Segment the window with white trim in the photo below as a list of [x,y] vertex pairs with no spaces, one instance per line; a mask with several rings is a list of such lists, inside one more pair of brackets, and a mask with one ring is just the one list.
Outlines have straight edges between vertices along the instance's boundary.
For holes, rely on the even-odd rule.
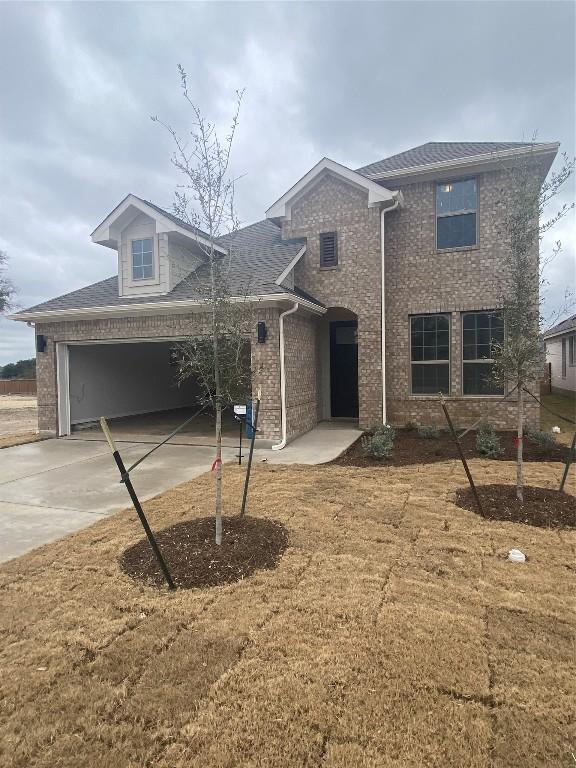
[[505,393],[503,384],[496,383],[492,377],[494,365],[493,353],[494,345],[504,343],[504,322],[502,313],[497,311],[470,312],[462,314],[462,355],[463,361],[462,390],[464,395],[496,395]]
[[567,377],[567,365],[566,342],[566,337],[563,337],[561,341],[561,374],[563,380]]
[[436,246],[437,250],[468,247],[477,245],[477,211],[478,205],[477,180],[473,178],[464,180],[438,183],[436,187]]
[[569,366],[574,367],[576,363],[576,335],[570,335],[569,338]]
[[133,280],[151,279],[154,275],[153,256],[153,239],[150,238],[132,240],[131,246],[132,250],[132,276]]
[[411,388],[412,394],[419,395],[445,393],[450,394],[450,316],[446,314],[412,316],[410,320],[411,342]]

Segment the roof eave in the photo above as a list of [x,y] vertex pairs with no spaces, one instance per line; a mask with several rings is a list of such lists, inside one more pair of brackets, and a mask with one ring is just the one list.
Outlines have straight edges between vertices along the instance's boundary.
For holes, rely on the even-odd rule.
[[[23,322],[62,321],[82,319],[94,319],[112,317],[125,317],[137,315],[152,315],[166,313],[175,313],[198,312],[206,309],[206,301],[185,299],[184,300],[149,302],[93,307],[28,311],[24,311],[8,316],[11,320]],[[320,315],[326,313],[326,308],[305,299],[301,299],[294,294],[285,292],[281,292],[273,294],[231,297],[232,302],[243,302],[270,304],[287,301],[298,301],[301,306],[309,311]]]
[[498,151],[431,163],[408,167],[391,171],[368,173],[362,173],[366,178],[376,181],[383,181],[389,179],[400,179],[415,176],[428,176],[444,171],[463,171],[480,167],[484,170],[491,170],[490,165],[498,166],[501,162],[530,154],[541,156],[550,155],[555,156],[560,145],[559,141],[545,144],[531,145],[524,147]]

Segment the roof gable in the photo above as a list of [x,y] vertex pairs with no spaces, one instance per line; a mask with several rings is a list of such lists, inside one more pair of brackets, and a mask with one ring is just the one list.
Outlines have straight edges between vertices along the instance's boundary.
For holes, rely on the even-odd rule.
[[[209,235],[158,206],[129,193],[108,215],[90,235],[93,242],[115,249],[118,247],[119,233],[139,215],[143,214],[156,221],[156,233],[175,232],[205,247],[209,245]],[[227,252],[222,246],[216,245],[216,249],[223,253]]]
[[292,204],[309,190],[311,185],[317,181],[322,175],[330,174],[366,191],[368,195],[368,206],[370,207],[394,201],[400,193],[391,191],[360,174],[338,163],[327,158],[323,158],[265,212],[268,219],[285,218],[290,220]]

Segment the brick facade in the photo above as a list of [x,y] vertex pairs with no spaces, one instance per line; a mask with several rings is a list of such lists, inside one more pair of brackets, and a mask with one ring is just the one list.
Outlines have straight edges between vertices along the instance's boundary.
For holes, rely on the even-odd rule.
[[[386,401],[388,421],[398,426],[410,421],[443,423],[437,397],[411,395],[410,341],[409,322],[412,314],[447,313],[451,318],[450,405],[455,423],[466,425],[489,409],[495,398],[462,396],[461,312],[499,308],[505,280],[499,224],[509,179],[503,170],[478,175],[479,207],[478,211],[479,243],[472,248],[440,252],[435,249],[435,181],[402,184],[403,205],[385,216]],[[358,323],[358,364],[359,424],[364,429],[382,420],[381,319],[381,220],[379,207],[368,207],[368,192],[327,173],[292,204],[291,218],[282,222],[282,238],[306,238],[307,250],[294,269],[294,284],[329,307],[354,313]],[[37,324],[37,333],[47,336],[47,352],[38,354],[39,429],[54,432],[57,428],[57,399],[55,342],[185,337],[199,331],[207,319],[204,315],[194,313]],[[325,323],[302,309],[285,319],[287,430],[288,440],[311,429],[319,419],[329,416],[321,403],[330,359],[318,350]],[[285,307],[256,308],[256,319],[265,321],[268,335],[265,344],[258,344],[254,331],[252,342],[253,388],[262,387],[260,419],[261,437],[275,441],[281,438],[281,416],[279,316]],[[338,240],[338,266],[331,268],[320,267],[319,234],[336,231]],[[500,428],[515,426],[514,402],[498,406],[489,416]],[[538,423],[537,404],[528,401],[526,411],[529,423]]]
[[[386,217],[385,242],[386,363],[387,416],[391,423],[401,425],[410,420],[422,423],[443,422],[443,414],[436,398],[410,395],[410,314],[449,313],[451,318],[450,383],[450,407],[455,421],[465,424],[484,413],[496,398],[462,396],[462,349],[461,312],[466,311],[495,309],[500,307],[505,277],[502,262],[502,248],[499,230],[506,187],[510,180],[506,172],[500,171],[478,175],[478,243],[476,247],[440,252],[435,248],[435,181],[402,186],[403,206]],[[489,418],[500,427],[515,427],[515,405],[511,403],[497,406]],[[538,424],[538,405],[527,402],[525,412],[530,423]]]
[[[357,314],[358,330],[359,422],[361,427],[369,427],[381,420],[382,414],[380,259],[380,214],[378,208],[368,208],[368,193],[332,176],[327,176],[320,179],[313,188],[293,205],[291,221],[283,223],[283,238],[307,237],[307,250],[295,269],[294,281],[296,286],[305,290],[328,307],[342,307]],[[323,270],[320,266],[319,233],[336,231],[338,240],[338,267]]]

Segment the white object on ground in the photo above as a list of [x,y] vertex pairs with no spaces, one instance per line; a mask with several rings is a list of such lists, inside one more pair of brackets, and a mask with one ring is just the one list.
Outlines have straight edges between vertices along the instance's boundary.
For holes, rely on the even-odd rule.
[[551,431],[556,434],[561,433],[561,428],[558,426],[553,426]]
[[526,558],[524,554],[518,549],[511,549],[508,553],[507,560],[513,562],[525,562]]

